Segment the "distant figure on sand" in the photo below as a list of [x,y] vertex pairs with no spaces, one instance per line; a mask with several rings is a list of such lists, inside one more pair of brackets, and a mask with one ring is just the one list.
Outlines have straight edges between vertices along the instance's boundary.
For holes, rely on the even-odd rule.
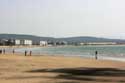
[[5,54],[5,49],[3,49],[3,54]]
[[25,56],[27,56],[27,51],[25,49]]
[[98,57],[98,51],[95,51],[95,58],[97,61]]
[[0,50],[0,54],[2,54],[2,50]]
[[32,51],[30,51],[30,57],[32,55]]
[[13,53],[14,55],[15,51],[13,48]]

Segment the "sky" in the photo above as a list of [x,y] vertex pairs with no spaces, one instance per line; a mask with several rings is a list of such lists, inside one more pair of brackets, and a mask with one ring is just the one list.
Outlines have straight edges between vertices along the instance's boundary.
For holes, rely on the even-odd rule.
[[22,34],[28,34],[41,36],[52,37],[63,37],[82,36],[94,36],[98,37],[117,38],[125,38],[125,0],[0,0],[0,33]]

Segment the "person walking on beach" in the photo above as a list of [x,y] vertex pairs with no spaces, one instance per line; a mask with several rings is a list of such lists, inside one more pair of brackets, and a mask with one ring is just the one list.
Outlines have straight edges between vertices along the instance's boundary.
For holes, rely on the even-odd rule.
[[3,49],[3,54],[5,54],[5,49]]
[[2,54],[2,50],[0,50],[0,54]]
[[27,56],[27,51],[25,49],[25,56]]
[[30,51],[30,57],[32,55],[32,51]]
[[95,51],[95,58],[97,61],[98,57],[98,51]]
[[13,48],[13,53],[14,55],[15,51]]

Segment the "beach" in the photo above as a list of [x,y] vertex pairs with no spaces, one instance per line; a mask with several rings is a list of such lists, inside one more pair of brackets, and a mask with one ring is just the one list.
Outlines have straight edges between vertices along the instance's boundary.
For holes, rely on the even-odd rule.
[[24,54],[1,54],[0,57],[0,82],[3,83],[125,83],[125,62],[116,61],[106,60],[101,60],[89,59],[77,57],[73,57],[55,56],[42,55],[40,56],[24,56]]

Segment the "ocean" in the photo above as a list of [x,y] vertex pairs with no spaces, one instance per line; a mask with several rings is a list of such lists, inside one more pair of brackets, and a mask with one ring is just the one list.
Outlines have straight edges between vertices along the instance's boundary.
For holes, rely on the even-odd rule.
[[[95,56],[95,51],[98,51],[98,58],[101,59],[107,59],[112,60],[125,61],[125,45],[86,45],[84,46],[57,46],[45,47],[41,47],[25,48],[17,48],[16,47],[15,52],[20,53],[24,53],[25,50],[30,51],[32,51],[33,54],[40,55],[46,54],[54,56],[55,55],[61,56],[65,56],[69,57],[70,56],[88,58],[94,58]],[[12,50],[14,48],[9,48],[5,50],[9,51],[8,52]]]

